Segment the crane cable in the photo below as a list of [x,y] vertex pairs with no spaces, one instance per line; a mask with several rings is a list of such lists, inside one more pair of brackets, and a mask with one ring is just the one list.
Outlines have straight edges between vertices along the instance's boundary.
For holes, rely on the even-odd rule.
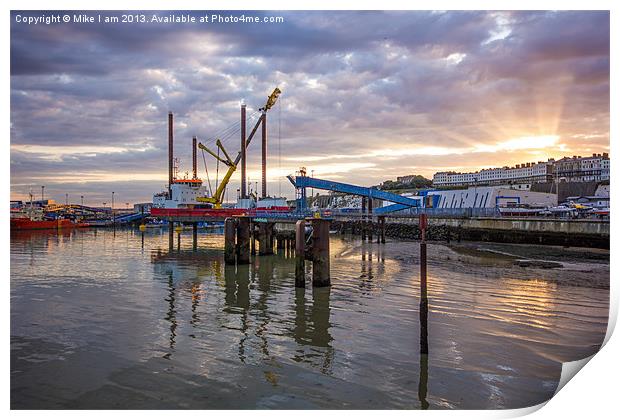
[[[218,138],[222,139],[224,138],[228,138],[232,135],[240,131],[241,122],[237,121],[228,126],[216,132],[213,136],[209,137],[205,140],[205,143],[211,143],[215,142]],[[256,116],[260,113],[257,111],[255,111],[249,115],[247,119],[256,121]]]
[[204,153],[204,150],[201,149],[203,161],[205,167],[208,184],[211,197],[212,196],[213,196],[211,184],[209,176],[208,169]]

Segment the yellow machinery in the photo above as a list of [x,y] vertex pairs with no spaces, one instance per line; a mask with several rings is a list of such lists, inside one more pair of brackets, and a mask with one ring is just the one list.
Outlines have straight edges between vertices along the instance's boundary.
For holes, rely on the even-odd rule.
[[259,111],[263,111],[265,112],[269,110],[276,102],[281,92],[281,91],[277,86],[272,93],[268,98],[267,102],[264,107],[260,108]]
[[219,209],[222,205],[222,198],[228,183],[232,175],[236,169],[236,164],[232,160],[224,148],[220,140],[218,138],[215,145],[223,152],[225,159],[222,158],[201,143],[197,144],[199,148],[206,151],[229,168],[226,174],[219,185],[218,185],[216,190],[212,197],[198,197],[196,201],[203,202],[212,204],[214,208]]
[[[213,152],[201,143],[197,144],[199,148],[207,152],[216,159],[224,164],[229,168],[225,176],[220,183],[212,197],[199,197],[195,200],[212,204],[214,208],[218,209],[222,207],[222,199],[228,183],[233,173],[234,173],[241,158],[241,150],[235,160],[232,160],[224,148],[220,140],[218,138],[215,145],[223,152],[225,159],[221,158],[218,154]],[[274,106],[281,92],[281,91],[277,86],[267,99],[266,104],[258,110],[265,113]],[[247,141],[246,146],[250,144],[251,136]],[[258,122],[255,128],[255,130],[258,126]]]

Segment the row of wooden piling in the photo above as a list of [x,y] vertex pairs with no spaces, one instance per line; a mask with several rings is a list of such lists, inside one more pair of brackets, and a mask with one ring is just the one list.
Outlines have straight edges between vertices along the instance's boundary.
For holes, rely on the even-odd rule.
[[[169,238],[169,249],[172,250],[174,249],[174,235],[175,231],[174,226],[174,222],[169,220],[168,224],[169,228],[168,230]],[[194,250],[198,249],[197,248],[198,226],[198,222],[192,222],[192,229],[193,233],[192,238],[192,245]],[[180,249],[181,243],[181,232],[179,229],[177,232],[177,249]]]
[[[295,282],[296,287],[305,287],[306,278],[305,271],[306,260],[310,260],[312,264],[312,283],[314,287],[321,287],[330,286],[329,228],[330,224],[329,220],[316,218],[297,221],[295,228],[295,239],[282,235],[277,237],[277,243],[273,222],[261,222],[253,221],[248,217],[226,218],[224,225],[224,258],[226,264],[249,264],[251,255],[256,255],[256,242],[258,242],[258,256],[273,254],[274,243],[277,249],[292,251],[294,247],[296,261]],[[307,233],[306,225],[309,229]]]

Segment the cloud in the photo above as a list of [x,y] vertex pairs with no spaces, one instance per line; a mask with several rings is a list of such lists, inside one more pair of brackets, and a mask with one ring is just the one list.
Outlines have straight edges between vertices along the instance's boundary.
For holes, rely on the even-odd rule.
[[[231,155],[239,149],[239,103],[244,100],[252,117],[276,84],[283,90],[279,103],[268,115],[270,189],[293,195],[289,182],[277,176],[304,166],[320,175],[371,186],[396,175],[419,173],[430,177],[436,170],[475,168],[609,150],[609,12],[345,12],[253,11],[257,17],[283,15],[285,23],[262,25],[245,24],[33,25],[11,24],[11,174],[12,196],[24,196],[32,185],[49,185],[49,191],[64,200],[64,193],[93,195],[97,201],[109,191],[127,190],[130,201],[146,201],[167,179],[167,111],[175,113],[175,154],[181,159],[181,173],[189,169],[191,136],[206,141],[221,137]],[[249,174],[257,180],[260,169],[260,149],[258,140],[249,149]],[[537,139],[535,148],[519,147],[526,138]],[[239,184],[237,175],[230,187],[233,193]],[[42,14],[14,11],[11,16]],[[144,12],[164,16],[177,12]],[[206,177],[200,156],[201,177]],[[207,160],[211,176],[214,162]],[[222,16],[242,13],[221,11]]]

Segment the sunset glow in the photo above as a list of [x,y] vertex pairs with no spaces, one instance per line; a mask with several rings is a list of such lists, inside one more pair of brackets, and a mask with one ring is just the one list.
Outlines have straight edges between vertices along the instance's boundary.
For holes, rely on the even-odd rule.
[[[191,136],[204,140],[220,135],[231,155],[239,150],[239,133],[225,130],[239,121],[239,103],[247,103],[250,128],[268,94],[278,85],[283,93],[268,118],[268,187],[292,198],[294,189],[283,176],[304,166],[316,175],[372,186],[400,175],[418,174],[431,178],[436,171],[455,170],[464,171],[609,151],[609,14],[605,12],[389,12],[390,27],[384,25],[386,17],[382,12],[285,12],[283,24],[262,27],[260,32],[250,26],[215,25],[159,28],[155,25],[122,27],[66,25],[45,27],[11,25],[11,198],[21,200],[44,185],[52,198],[84,195],[87,202],[99,203],[114,190],[131,202],[150,201],[152,194],[161,190],[167,178],[167,112],[175,113],[175,155],[180,161],[180,177],[191,168]],[[260,176],[260,140],[248,148],[248,174],[254,180]],[[239,173],[234,174],[230,187],[233,192],[239,185]],[[206,179],[205,165],[199,156],[199,176]],[[206,156],[209,171],[215,171],[215,161]]]

